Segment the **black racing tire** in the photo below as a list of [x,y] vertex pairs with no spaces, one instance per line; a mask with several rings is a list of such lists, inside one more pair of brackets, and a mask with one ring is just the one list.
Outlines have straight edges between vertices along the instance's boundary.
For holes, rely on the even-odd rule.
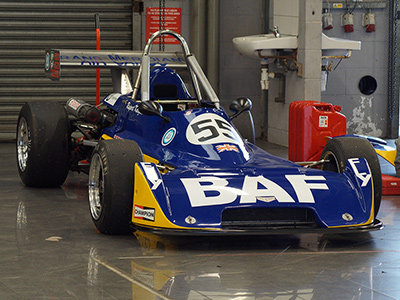
[[323,163],[321,170],[343,173],[345,170],[347,160],[351,158],[365,158],[367,161],[371,170],[374,190],[374,212],[376,218],[380,207],[382,195],[382,178],[380,164],[376,153],[372,145],[367,139],[354,137],[340,137],[336,138],[330,139],[324,148],[320,159],[331,161],[328,163]]
[[98,231],[102,233],[111,234],[125,234],[131,232],[130,225],[132,214],[133,199],[134,179],[134,167],[136,162],[140,162],[144,161],[142,151],[136,142],[131,140],[101,140],[94,150],[91,159],[91,163],[89,173],[89,206],[92,219]]
[[56,187],[63,184],[68,174],[70,161],[70,145],[69,122],[67,113],[65,109],[61,104],[50,102],[33,102],[24,104],[19,113],[16,138],[17,164],[20,177],[25,185],[31,187]]

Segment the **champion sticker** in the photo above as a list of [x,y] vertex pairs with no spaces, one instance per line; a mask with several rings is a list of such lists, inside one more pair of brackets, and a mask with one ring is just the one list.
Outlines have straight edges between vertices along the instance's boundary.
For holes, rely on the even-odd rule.
[[165,132],[164,136],[162,138],[162,145],[165,146],[169,144],[174,138],[176,134],[176,129],[174,128],[170,128],[169,130]]
[[134,212],[134,218],[150,221],[155,221],[155,209],[153,208],[151,208],[140,206],[135,205]]

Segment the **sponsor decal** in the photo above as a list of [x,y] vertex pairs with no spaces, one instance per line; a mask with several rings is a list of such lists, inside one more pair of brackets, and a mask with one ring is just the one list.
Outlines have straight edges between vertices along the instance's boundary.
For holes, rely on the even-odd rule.
[[240,153],[240,152],[237,146],[228,144],[225,144],[221,145],[216,145],[216,149],[218,152],[219,153],[226,151],[234,151],[238,153]]
[[50,67],[50,55],[47,51],[46,56],[45,63],[45,67],[46,71],[49,71]]
[[60,65],[60,55],[58,51],[52,51],[50,54],[50,78],[54,79],[52,80],[57,80],[59,79]]
[[167,146],[170,142],[171,143],[174,138],[176,134],[176,129],[174,128],[170,128],[170,129],[166,131],[162,138],[162,144],[163,146]]
[[120,93],[114,93],[109,95],[104,99],[104,103],[105,102],[111,105],[112,106],[114,106],[116,102],[121,95]]
[[265,202],[267,203],[275,201],[277,199],[273,196],[262,196],[260,197],[256,197],[256,200],[259,201]]
[[77,110],[79,108],[80,104],[79,102],[72,98],[71,98],[68,103],[68,106],[75,110]]
[[[240,204],[250,204],[259,201],[268,202],[277,201],[280,203],[295,203],[295,200],[288,192],[275,182],[261,175],[259,176],[245,176],[242,183],[241,187],[236,187],[230,186],[230,182],[226,179],[213,176],[206,176],[198,178],[180,178],[185,188],[192,207],[197,207],[229,204],[239,199]],[[321,176],[293,175],[286,175],[285,178],[291,185],[295,192],[298,203],[316,203],[311,190],[329,190],[325,177]]]
[[198,116],[193,119],[189,124],[186,131],[186,137],[189,142],[195,145],[213,144],[220,143],[241,144],[241,139],[239,135],[229,122],[222,117],[218,115],[210,113],[206,113]]
[[54,62],[54,51],[51,51],[50,54],[50,68],[53,68]]
[[121,139],[122,141],[123,138],[115,134],[113,137],[115,139]]
[[141,206],[135,205],[134,210],[134,218],[149,221],[155,222],[155,209]]
[[[83,55],[70,55],[72,56],[65,55],[61,56],[61,59],[67,62],[76,62],[81,65],[96,66],[110,66],[131,67],[139,67],[141,62],[141,56],[126,56],[115,54],[109,54],[105,55],[99,55],[95,56]],[[150,57],[150,67],[159,66],[167,66],[168,64],[179,63],[185,64],[185,59],[170,57],[171,58],[163,57]]]
[[128,101],[126,107],[127,110],[130,111],[134,112],[139,115],[143,115],[142,114],[139,110],[139,105],[132,105],[131,102]]

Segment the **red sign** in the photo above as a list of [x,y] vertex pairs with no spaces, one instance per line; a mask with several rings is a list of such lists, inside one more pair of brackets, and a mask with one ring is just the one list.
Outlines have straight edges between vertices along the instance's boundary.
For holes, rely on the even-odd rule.
[[[163,10],[161,10],[161,28],[169,29],[175,31],[180,34],[181,32],[181,8],[165,8],[165,13],[163,18]],[[160,30],[160,9],[157,7],[147,7],[146,12],[146,40],[155,32]],[[180,44],[174,37],[170,36],[164,36],[164,44]],[[154,42],[154,43],[159,45],[160,41],[158,37]]]

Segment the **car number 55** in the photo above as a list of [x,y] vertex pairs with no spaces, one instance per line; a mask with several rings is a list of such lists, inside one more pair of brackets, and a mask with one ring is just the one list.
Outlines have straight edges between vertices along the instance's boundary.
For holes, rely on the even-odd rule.
[[206,144],[225,143],[232,143],[237,144],[241,143],[241,139],[239,135],[229,122],[220,116],[211,113],[207,113],[196,117],[192,120],[187,128],[186,135],[188,141],[193,144],[198,145]]

